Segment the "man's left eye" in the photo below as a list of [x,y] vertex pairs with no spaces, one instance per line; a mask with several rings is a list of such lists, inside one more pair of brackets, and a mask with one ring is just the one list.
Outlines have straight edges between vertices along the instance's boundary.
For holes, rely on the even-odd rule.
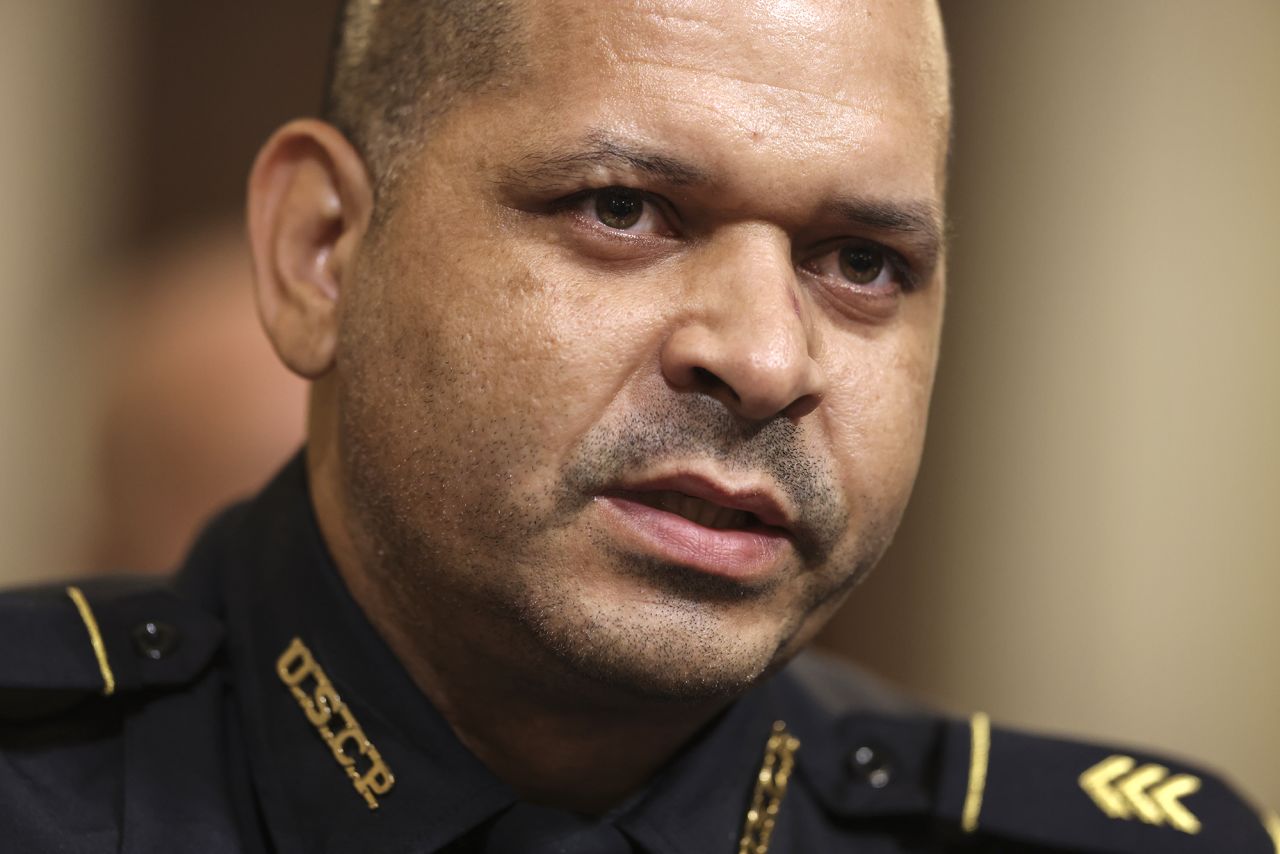
[[578,213],[590,221],[597,223],[611,230],[633,234],[669,234],[672,230],[657,205],[642,192],[624,187],[612,187],[587,193],[579,202]]
[[868,241],[855,241],[845,243],[810,262],[811,269],[817,273],[868,291],[891,291],[904,286],[902,269],[896,258],[882,246]]

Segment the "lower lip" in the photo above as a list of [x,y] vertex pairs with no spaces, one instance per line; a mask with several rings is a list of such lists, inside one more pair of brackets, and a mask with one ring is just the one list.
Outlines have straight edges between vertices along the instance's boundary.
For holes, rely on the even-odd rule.
[[716,529],[705,527],[678,515],[618,496],[599,496],[596,501],[624,535],[642,550],[669,562],[710,574],[747,583],[762,583],[780,570],[783,556],[790,545],[790,537],[779,529],[761,527],[753,529]]

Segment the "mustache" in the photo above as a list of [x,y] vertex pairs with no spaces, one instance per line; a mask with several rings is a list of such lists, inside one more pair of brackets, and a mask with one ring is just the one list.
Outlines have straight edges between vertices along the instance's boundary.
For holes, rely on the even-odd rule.
[[698,458],[715,460],[725,471],[764,474],[788,499],[796,514],[794,536],[798,550],[807,561],[818,563],[826,559],[849,524],[850,515],[828,465],[808,448],[797,425],[781,415],[765,421],[746,421],[709,396],[689,394],[669,397],[639,407],[614,423],[597,426],[585,436],[561,470],[562,500],[576,508],[588,497],[619,483],[626,475],[672,460]]

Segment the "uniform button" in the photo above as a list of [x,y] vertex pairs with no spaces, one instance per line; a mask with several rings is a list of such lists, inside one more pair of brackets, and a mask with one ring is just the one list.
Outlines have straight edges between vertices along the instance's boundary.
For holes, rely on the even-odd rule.
[[881,789],[888,785],[891,780],[893,768],[890,754],[882,747],[875,744],[865,744],[856,748],[850,755],[850,765],[855,774],[863,779],[867,784],[876,789]]
[[137,652],[142,657],[157,661],[167,656],[179,645],[180,637],[177,629],[167,623],[148,621],[137,626],[133,632],[133,639]]

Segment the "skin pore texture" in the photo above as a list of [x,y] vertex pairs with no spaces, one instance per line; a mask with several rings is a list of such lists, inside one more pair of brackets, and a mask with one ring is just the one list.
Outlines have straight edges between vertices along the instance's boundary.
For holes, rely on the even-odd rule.
[[[307,461],[320,528],[353,595],[413,677],[475,754],[528,800],[597,814],[631,794],[734,698],[797,653],[886,549],[909,496],[921,453],[944,302],[943,212],[949,115],[947,67],[937,7],[922,0],[768,0],[737,2],[545,0],[516,10],[525,67],[509,82],[466,97],[435,119],[398,176],[393,206],[374,213],[374,191],[362,159],[334,128],[312,120],[287,125],[263,148],[250,183],[250,212],[261,314],[282,360],[313,382]],[[723,536],[691,557],[668,544],[671,514],[649,508],[654,490],[705,492],[758,510],[741,551]]]

